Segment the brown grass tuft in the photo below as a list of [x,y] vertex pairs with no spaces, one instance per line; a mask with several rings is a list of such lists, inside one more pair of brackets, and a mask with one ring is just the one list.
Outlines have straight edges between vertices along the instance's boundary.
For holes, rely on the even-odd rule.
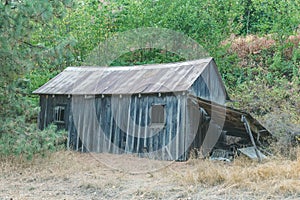
[[[246,37],[242,37],[233,35],[229,38],[220,44],[224,46],[229,45],[228,53],[232,54],[235,53],[240,59],[241,60],[239,64],[243,67],[252,66],[249,62],[249,56],[259,54],[264,50],[268,50],[268,54],[269,56],[273,56],[274,52],[275,51],[271,49],[276,46],[276,41],[272,38],[273,36],[272,35],[268,35],[260,37],[256,35],[247,35]],[[283,54],[287,59],[291,59],[293,56],[294,51],[295,51],[299,48],[300,38],[300,34],[296,35],[292,35],[290,36],[286,39],[280,42],[280,44],[285,46],[285,48],[283,52]],[[260,58],[256,58],[258,63],[263,62]]]
[[[300,196],[300,147],[295,151],[296,159],[292,160],[282,157],[271,158],[260,163],[241,156],[237,158],[234,162],[230,163],[200,159],[192,159],[187,162],[176,162],[172,163],[167,167],[149,174],[132,174],[124,172],[116,171],[102,164],[96,159],[94,155],[89,154],[64,151],[54,153],[45,158],[36,158],[30,162],[22,162],[13,158],[11,159],[1,160],[0,186],[3,191],[10,194],[17,199],[22,199],[25,194],[29,197],[39,196],[49,199],[72,199],[80,197],[83,199],[93,199],[97,195],[104,196],[109,199],[113,198],[138,199],[144,198],[153,199],[162,196],[169,199],[187,198],[198,199],[196,198],[208,197],[205,199],[216,199],[236,197],[244,199],[255,199],[252,197],[266,198],[264,199],[275,197],[280,200],[283,197]],[[109,157],[119,164],[130,165],[135,161],[134,165],[146,165],[140,159],[136,159],[126,155],[121,156],[110,154],[101,157]],[[16,183],[18,188],[19,193],[16,192]],[[128,162],[129,157],[132,162]],[[56,196],[48,196],[54,194]]]
[[244,190],[249,190],[255,192],[266,192],[269,194],[282,194],[287,195],[291,193],[295,194],[300,194],[300,162],[299,149],[298,147],[297,159],[293,161],[291,160],[280,158],[271,158],[263,163],[261,164],[243,157],[238,158],[232,163],[227,163],[205,160],[201,160],[193,161],[193,166],[197,168],[193,178],[192,173],[187,173],[186,180],[190,184],[192,179],[197,180],[198,184],[206,186],[218,186],[216,185],[231,186]]
[[237,37],[233,35],[230,39],[223,42],[222,44],[225,45],[230,44],[229,53],[236,53],[240,59],[245,59],[247,56],[260,53],[262,50],[271,48],[275,44],[275,40],[272,39],[271,36],[259,37],[255,35],[248,35],[245,37]]

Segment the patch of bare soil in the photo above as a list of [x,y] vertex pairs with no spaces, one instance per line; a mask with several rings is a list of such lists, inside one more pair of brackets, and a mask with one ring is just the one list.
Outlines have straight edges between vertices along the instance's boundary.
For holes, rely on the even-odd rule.
[[279,159],[266,161],[262,164],[242,158],[237,159],[232,163],[215,162],[207,160],[191,160],[187,162],[178,162],[156,161],[144,158],[139,158],[129,155],[93,154],[64,151],[51,154],[48,158],[38,158],[29,163],[11,159],[2,159],[0,165],[1,169],[0,178],[0,200],[9,199],[283,199],[300,199],[300,160],[291,161]]

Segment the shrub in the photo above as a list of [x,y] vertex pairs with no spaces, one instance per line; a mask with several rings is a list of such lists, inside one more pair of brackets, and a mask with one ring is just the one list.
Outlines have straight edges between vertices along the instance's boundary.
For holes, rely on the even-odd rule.
[[11,118],[4,121],[3,125],[0,129],[0,157],[11,156],[19,156],[26,159],[32,159],[33,156],[38,154],[44,156],[49,152],[52,152],[61,149],[65,147],[66,135],[66,131],[57,131],[57,127],[53,125],[42,131],[37,128],[36,125],[32,124],[26,123],[24,117],[18,117],[14,119]]

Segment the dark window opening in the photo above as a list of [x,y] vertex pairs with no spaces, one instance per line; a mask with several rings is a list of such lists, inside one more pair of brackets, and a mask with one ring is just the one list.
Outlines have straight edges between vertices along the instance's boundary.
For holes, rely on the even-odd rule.
[[165,123],[165,105],[152,105],[151,110],[151,125],[164,125]]
[[56,106],[54,109],[54,122],[57,123],[65,123],[65,106],[61,105],[60,106]]

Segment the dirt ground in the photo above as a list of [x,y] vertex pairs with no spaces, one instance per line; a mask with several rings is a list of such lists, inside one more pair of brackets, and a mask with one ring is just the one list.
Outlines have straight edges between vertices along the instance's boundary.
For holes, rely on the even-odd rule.
[[[45,158],[38,158],[30,162],[23,162],[12,159],[1,159],[0,188],[0,200],[13,199],[284,199],[300,199],[300,161],[283,161],[278,162],[268,161],[262,164],[242,159],[231,163],[216,162],[204,160],[193,160],[186,162],[178,162],[160,161],[138,158],[128,155],[95,154],[64,151],[54,153]],[[273,172],[268,172],[273,169]]]

